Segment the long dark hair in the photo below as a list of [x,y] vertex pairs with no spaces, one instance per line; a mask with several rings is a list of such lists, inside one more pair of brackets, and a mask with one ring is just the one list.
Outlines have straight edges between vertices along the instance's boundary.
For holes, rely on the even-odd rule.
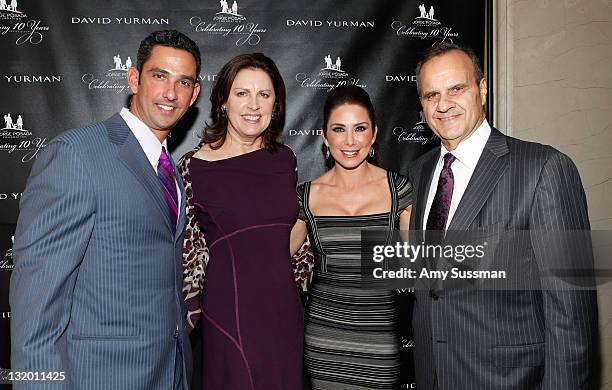
[[[366,109],[370,120],[372,124],[372,130],[376,129],[376,118],[374,108],[368,93],[360,87],[353,85],[345,85],[332,89],[327,96],[323,109],[323,134],[326,136],[328,122],[332,111],[339,106],[346,104],[352,104],[360,106]],[[377,146],[376,142],[372,145],[375,155],[366,157],[366,161],[378,166],[378,155]],[[329,170],[335,164],[335,160],[330,156],[325,158],[326,165]],[[327,149],[323,143],[322,148],[325,156]]]
[[206,124],[200,144],[208,144],[213,150],[221,147],[225,141],[227,135],[228,121],[227,115],[222,107],[228,100],[232,85],[238,73],[243,69],[259,69],[265,72],[272,80],[275,96],[275,101],[271,120],[269,125],[262,135],[263,147],[272,152],[277,151],[281,144],[278,140],[282,133],[285,119],[285,104],[286,94],[284,81],[275,63],[268,57],[260,53],[250,53],[236,56],[223,66],[217,77],[210,96],[211,105],[211,123]]

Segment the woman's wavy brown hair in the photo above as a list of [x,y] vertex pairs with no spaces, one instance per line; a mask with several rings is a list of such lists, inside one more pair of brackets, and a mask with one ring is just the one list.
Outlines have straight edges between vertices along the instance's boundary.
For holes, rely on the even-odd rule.
[[243,69],[259,69],[265,72],[272,80],[275,97],[275,101],[271,120],[269,125],[262,135],[263,147],[272,152],[277,151],[281,144],[278,140],[282,133],[285,119],[285,104],[286,94],[284,81],[275,63],[268,57],[261,53],[250,53],[236,56],[223,66],[216,78],[210,97],[211,105],[211,123],[206,123],[200,145],[207,144],[213,149],[217,149],[222,146],[226,139],[228,126],[228,118],[222,107],[228,100],[232,85],[238,73]]

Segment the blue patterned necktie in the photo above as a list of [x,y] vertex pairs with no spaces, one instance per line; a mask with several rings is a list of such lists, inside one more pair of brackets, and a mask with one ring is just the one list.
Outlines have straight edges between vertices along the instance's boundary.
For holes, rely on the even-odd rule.
[[169,210],[172,228],[172,232],[175,233],[178,216],[178,198],[174,173],[174,168],[164,147],[162,147],[162,151],[158,163],[157,171],[160,182]]

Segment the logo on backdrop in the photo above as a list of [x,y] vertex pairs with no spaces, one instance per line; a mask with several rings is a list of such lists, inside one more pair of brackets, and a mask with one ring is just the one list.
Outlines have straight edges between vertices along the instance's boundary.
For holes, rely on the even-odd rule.
[[138,17],[116,17],[112,18],[106,17],[71,17],[71,24],[85,24],[108,25],[112,24],[125,25],[169,25],[169,18],[160,18]]
[[0,0],[0,35],[5,36],[11,36],[15,37],[15,45],[32,44],[38,44],[42,42],[45,33],[49,31],[49,27],[43,24],[40,19],[28,18],[27,14],[20,10],[20,6],[17,0]]
[[419,6],[420,16],[416,17],[413,23],[417,25],[430,26],[438,26],[441,24],[438,20],[434,18],[435,11],[433,5],[427,11],[425,4],[420,4]]
[[401,337],[402,348],[407,349],[412,349],[414,346],[414,340],[408,338],[404,336]]
[[1,313],[0,311],[0,318],[5,319],[10,319],[11,317],[11,313],[10,311],[6,312],[2,311]]
[[340,57],[336,57],[336,61],[332,61],[331,57],[328,53],[328,55],[324,57],[325,67],[320,70],[319,75],[320,77],[335,78],[343,78],[347,76],[347,72],[341,69],[342,63]]
[[454,38],[458,38],[459,34],[453,31],[452,27],[443,25],[441,21],[435,18],[436,12],[432,4],[428,7],[424,2],[418,6],[419,13],[417,17],[413,19],[410,23],[406,23],[396,20],[391,23],[391,28],[395,31],[398,36],[415,39],[433,39],[435,44],[447,41],[452,43]]
[[114,67],[114,68],[109,69],[108,72],[122,71],[125,72],[131,67],[132,67],[132,60],[130,56],[128,56],[124,63],[121,58],[120,54],[118,54],[113,57]]
[[375,21],[359,20],[331,20],[309,19],[286,19],[286,27],[298,27],[333,28],[375,28]]
[[320,136],[322,133],[322,129],[289,129],[288,134],[293,137],[294,136]]
[[8,248],[2,258],[0,258],[0,271],[12,271],[14,267],[14,265],[12,259],[12,246],[14,243],[14,236],[11,236],[11,247]]
[[418,76],[414,75],[385,75],[385,82],[410,82],[408,83],[416,82]]
[[18,10],[18,0],[0,0],[0,19],[12,19],[12,20],[24,18],[28,16],[23,12]]
[[2,75],[7,83],[17,83],[46,84],[61,83],[61,75],[56,75],[51,74],[47,75]]
[[9,200],[7,199],[14,200],[19,200],[22,195],[22,193],[0,193],[0,201],[3,200]]
[[106,71],[100,74],[88,73],[83,74],[81,78],[82,82],[86,85],[89,90],[110,90],[119,93],[130,92],[127,81],[126,74],[128,69],[134,65],[130,56],[125,57],[118,53],[112,57],[112,62],[109,58],[106,63],[108,67]]
[[0,131],[0,152],[5,152],[9,154],[16,153],[21,156],[21,162],[26,163],[32,161],[38,154],[42,148],[46,147],[47,138],[34,137],[32,131],[28,130],[25,124],[22,115],[18,114],[5,113],[4,116],[4,126]]
[[198,81],[199,79],[200,83],[207,82],[213,82],[216,80],[217,76],[217,74],[210,74],[204,73],[206,74],[200,74],[198,77]]
[[220,11],[214,14],[211,22],[206,18],[198,16],[194,16],[189,19],[190,26],[193,26],[195,31],[235,39],[235,46],[252,45],[250,46],[258,45],[261,41],[262,35],[266,33],[267,29],[256,22],[250,21],[240,10],[237,1],[235,0],[230,5],[227,0],[220,0]]
[[332,55],[328,54],[323,57],[322,66],[323,66],[315,75],[309,75],[305,73],[300,73],[296,74],[295,79],[303,88],[309,88],[327,90],[343,85],[356,85],[366,89],[367,86],[360,79],[351,75],[347,70],[343,69],[344,66],[340,57],[338,56],[333,57]]
[[424,115],[422,111],[419,111],[420,120],[416,123],[410,129],[406,129],[401,126],[397,126],[393,128],[393,134],[395,135],[398,142],[402,143],[406,142],[407,143],[418,145],[425,145],[429,142],[434,141],[436,137],[434,133],[430,131],[428,125],[424,119]]
[[238,13],[238,3],[234,0],[230,8],[227,0],[220,0],[221,11],[217,12],[213,20],[220,22],[237,22],[246,21],[246,18]]

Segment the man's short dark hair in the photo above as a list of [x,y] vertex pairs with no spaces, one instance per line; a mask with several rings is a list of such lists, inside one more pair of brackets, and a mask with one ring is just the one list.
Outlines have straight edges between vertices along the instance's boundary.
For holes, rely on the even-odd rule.
[[136,67],[140,73],[144,64],[150,57],[153,47],[159,45],[184,50],[192,54],[196,63],[196,82],[200,73],[201,65],[201,58],[199,49],[196,43],[184,34],[176,30],[162,30],[153,32],[141,41],[138,51],[137,58],[137,62]]
[[416,82],[417,90],[419,97],[421,96],[420,79],[420,75],[422,67],[425,63],[435,57],[440,56],[454,50],[460,51],[466,54],[470,58],[474,68],[474,75],[476,83],[478,83],[485,77],[478,57],[472,48],[458,43],[443,42],[427,49],[422,56],[419,62],[417,63],[415,72],[417,81]]

